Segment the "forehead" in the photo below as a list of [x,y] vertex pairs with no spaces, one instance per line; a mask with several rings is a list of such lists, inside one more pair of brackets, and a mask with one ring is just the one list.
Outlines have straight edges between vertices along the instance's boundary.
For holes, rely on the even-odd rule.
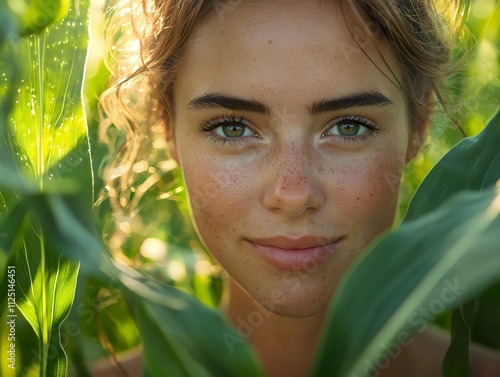
[[396,84],[400,76],[399,66],[388,47],[383,41],[369,33],[365,26],[348,5],[341,7],[338,1],[277,1],[244,1],[231,7],[216,9],[197,29],[188,42],[179,70],[176,91],[198,95],[212,91],[230,92],[249,97],[264,96],[271,105],[292,107],[301,105],[305,99],[347,95],[359,91],[379,91],[389,96],[394,103],[404,102]]

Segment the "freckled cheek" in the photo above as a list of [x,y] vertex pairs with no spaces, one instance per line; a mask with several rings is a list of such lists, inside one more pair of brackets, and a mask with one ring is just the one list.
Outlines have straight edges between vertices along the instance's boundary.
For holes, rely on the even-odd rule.
[[403,167],[403,159],[393,159],[389,158],[378,158],[367,164],[366,160],[361,169],[345,170],[340,173],[345,175],[343,180],[348,183],[343,190],[344,202],[347,207],[345,210],[345,215],[350,217],[358,227],[363,227],[363,232],[369,239],[392,225],[397,207],[399,184]]
[[220,235],[225,234],[234,234],[233,228],[237,227],[245,221],[243,208],[250,203],[253,179],[251,174],[231,163],[225,164],[204,160],[193,161],[183,165],[183,172],[188,194],[191,209],[197,229],[203,240],[207,243],[216,238],[221,242]]

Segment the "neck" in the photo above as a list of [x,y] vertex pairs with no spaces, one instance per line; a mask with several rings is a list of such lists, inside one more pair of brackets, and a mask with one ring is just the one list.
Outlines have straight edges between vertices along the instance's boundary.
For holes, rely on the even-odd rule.
[[324,313],[305,318],[296,318],[277,315],[266,310],[250,297],[236,284],[230,279],[229,295],[225,310],[226,314],[236,328],[252,344],[260,358],[266,375],[270,377],[281,376],[304,376],[308,375],[313,362],[318,339],[320,335],[324,317]]

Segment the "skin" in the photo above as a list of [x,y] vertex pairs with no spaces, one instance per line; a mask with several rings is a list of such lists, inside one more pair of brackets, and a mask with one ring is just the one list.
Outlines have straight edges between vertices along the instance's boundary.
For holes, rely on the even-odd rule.
[[[211,253],[230,275],[252,298],[261,303],[276,295],[283,295],[273,305],[272,311],[283,316],[307,317],[324,312],[340,278],[348,266],[371,240],[393,223],[398,193],[391,180],[400,177],[403,167],[417,149],[409,143],[413,138],[408,122],[405,103],[399,89],[361,52],[349,58],[338,45],[355,46],[335,2],[308,2],[296,3],[262,2],[257,6],[245,3],[235,8],[223,21],[214,16],[202,24],[189,43],[179,70],[174,93],[175,117],[170,137],[170,150],[183,171],[194,222],[201,238]],[[276,236],[299,237],[305,235],[341,241],[339,246],[327,260],[313,260],[309,271],[295,273],[275,268],[260,258],[248,243],[249,239]],[[311,116],[308,108],[317,102],[359,94],[366,92],[380,92],[393,103],[385,105],[352,107]],[[222,108],[196,108],[189,103],[212,92],[245,99],[253,99],[269,107],[270,114]],[[251,126],[245,136],[223,143],[215,139],[222,131],[200,132],[199,127],[218,118],[231,116],[245,119]],[[350,139],[323,134],[334,126],[332,121],[346,116],[359,116],[367,119],[379,128]],[[398,71],[388,47],[374,41],[366,50],[385,74],[390,74],[377,53],[376,46]]]
[[[236,326],[256,347],[270,375],[284,374],[284,364],[291,368],[285,375],[304,375],[309,367],[326,308],[342,275],[367,244],[393,223],[399,193],[393,182],[399,180],[404,165],[418,150],[417,138],[409,124],[405,101],[377,50],[381,52],[393,71],[399,76],[399,68],[388,46],[374,38],[368,41],[365,51],[369,58],[359,50],[348,29],[337,2],[268,2],[242,3],[223,17],[209,17],[193,35],[183,56],[174,90],[175,118],[169,133],[170,151],[181,167],[185,180],[195,226],[206,247],[231,276],[229,295],[224,310]],[[330,255],[318,254],[304,262],[308,267],[297,270],[278,268],[260,257],[250,241],[264,237],[285,236],[293,239],[305,235],[315,237],[322,243],[335,242],[335,249]],[[386,103],[376,105],[364,104],[310,114],[315,103],[375,92],[386,98]],[[230,109],[224,104],[203,105],[200,99],[213,94],[255,101],[267,108],[268,112]],[[377,130],[359,127],[359,135],[350,137],[339,135],[339,125],[358,127],[358,123],[350,121],[339,123],[342,117],[361,117]],[[220,126],[210,131],[199,132],[202,125],[226,117],[226,126],[235,125],[244,135],[230,139]],[[354,21],[346,8],[346,19]]]
[[[228,294],[221,307],[240,333],[250,341],[260,357],[267,376],[306,376],[311,366],[325,311],[339,281],[347,268],[371,240],[392,225],[396,207],[399,181],[403,167],[419,151],[421,136],[412,129],[424,129],[425,125],[410,125],[403,96],[394,83],[400,80],[400,68],[387,45],[380,40],[364,36],[362,53],[349,32],[338,4],[332,1],[267,1],[243,2],[222,14],[208,16],[191,38],[183,55],[174,90],[174,116],[168,136],[171,155],[179,164],[184,176],[195,227],[206,247],[229,274]],[[379,376],[440,376],[440,364],[449,343],[449,335],[430,326],[424,332],[415,335]],[[295,239],[306,235],[322,244],[335,243],[334,249],[297,262],[293,268],[278,267],[261,257],[250,240],[279,236]],[[375,105],[357,105],[311,114],[310,108],[317,103],[375,91],[388,99],[387,103]],[[471,376],[493,376],[500,372],[500,362],[497,354],[474,345],[471,349]],[[337,134],[341,126],[358,128],[353,119],[338,123],[345,116],[366,118],[377,130],[359,128],[360,135],[350,139]],[[206,100],[213,93],[253,101],[253,109],[227,109],[236,102]],[[139,375],[141,357],[137,355],[122,361],[129,376]],[[94,366],[93,376],[121,375],[116,368],[105,362]],[[220,125],[216,119],[225,118],[226,132],[243,135],[224,142],[222,128],[200,131],[207,123],[213,126]],[[345,7],[347,24],[365,28]]]

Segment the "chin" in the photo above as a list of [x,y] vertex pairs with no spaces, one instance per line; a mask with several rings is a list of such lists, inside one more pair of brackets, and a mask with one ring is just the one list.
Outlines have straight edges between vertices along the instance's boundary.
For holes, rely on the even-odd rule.
[[328,305],[324,305],[317,307],[306,307],[300,306],[290,305],[279,309],[273,312],[273,314],[284,317],[291,318],[308,318],[323,315],[326,311],[328,309]]
[[250,296],[260,308],[263,313],[273,314],[285,317],[296,318],[306,318],[321,315],[328,309],[332,294],[328,294],[324,291],[316,290],[305,290],[287,291],[277,291],[265,292],[264,295],[260,294],[253,295],[249,293]]

